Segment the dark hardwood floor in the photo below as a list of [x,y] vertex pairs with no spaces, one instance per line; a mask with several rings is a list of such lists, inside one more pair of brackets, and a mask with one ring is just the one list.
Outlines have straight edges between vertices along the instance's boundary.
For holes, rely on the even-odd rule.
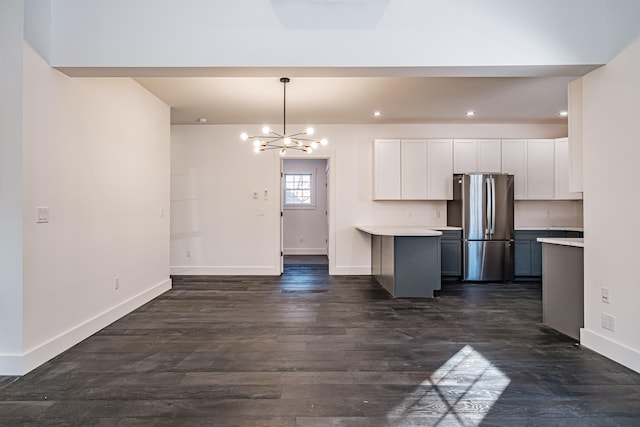
[[535,283],[493,284],[445,284],[438,298],[431,300],[393,300],[368,276],[330,277],[323,265],[293,265],[280,277],[174,277],[174,289],[130,314],[22,378],[0,378],[0,425],[157,426],[173,425],[270,427],[385,426],[455,426],[459,425],[516,426],[640,426],[640,375],[580,346],[572,340],[541,325],[541,288]]

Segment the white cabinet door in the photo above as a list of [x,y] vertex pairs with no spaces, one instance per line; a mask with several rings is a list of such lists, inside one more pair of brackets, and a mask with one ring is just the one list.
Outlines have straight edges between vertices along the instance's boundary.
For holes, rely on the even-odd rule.
[[517,200],[522,200],[527,198],[527,140],[519,139],[515,140],[502,140],[501,148],[502,150],[502,172],[514,175],[514,198]]
[[447,140],[428,140],[428,177],[429,199],[434,200],[451,200],[453,195],[453,185],[452,181],[453,173],[453,141],[449,139]]
[[373,161],[373,199],[378,200],[397,200],[401,199],[401,144],[400,140],[379,139],[374,140]]
[[476,172],[478,171],[478,162],[477,141],[470,139],[462,139],[460,140],[454,140],[453,145],[453,172],[457,174],[464,174]]
[[488,140],[477,140],[477,172],[502,173],[502,161],[501,140],[497,139],[493,140],[486,139]]
[[554,199],[554,183],[555,141],[552,139],[533,139],[527,141],[527,199],[533,199],[550,200]]
[[402,199],[413,200],[423,200],[428,198],[428,190],[427,183],[428,179],[427,172],[427,140],[401,140],[402,159],[401,166],[401,191]]
[[554,193],[555,199],[574,200],[582,199],[582,192],[570,192],[570,161],[569,142],[568,138],[555,139],[555,191]]

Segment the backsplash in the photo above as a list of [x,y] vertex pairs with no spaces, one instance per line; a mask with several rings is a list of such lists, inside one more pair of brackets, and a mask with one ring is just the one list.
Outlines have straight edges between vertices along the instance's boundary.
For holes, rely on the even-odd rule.
[[550,201],[538,200],[522,200],[514,202],[514,216],[515,228],[542,226],[548,227],[553,226],[562,226],[583,227],[583,204],[582,200],[556,200]]

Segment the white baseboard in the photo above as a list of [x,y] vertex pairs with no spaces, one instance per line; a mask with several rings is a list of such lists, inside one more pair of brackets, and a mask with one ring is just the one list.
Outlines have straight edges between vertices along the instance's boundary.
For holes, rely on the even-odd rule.
[[327,255],[327,248],[284,248],[283,251],[284,255]]
[[336,266],[330,271],[331,275],[371,275],[371,266]]
[[218,275],[222,276],[235,275],[251,275],[262,276],[270,275],[275,276],[280,275],[280,266],[170,266],[170,275]]
[[103,312],[81,323],[67,331],[29,350],[23,354],[0,354],[0,375],[23,375],[39,366],[129,313],[172,288],[171,279],[167,279]]
[[640,373],[640,351],[634,349],[610,339],[586,328],[580,329],[580,344],[612,360]]

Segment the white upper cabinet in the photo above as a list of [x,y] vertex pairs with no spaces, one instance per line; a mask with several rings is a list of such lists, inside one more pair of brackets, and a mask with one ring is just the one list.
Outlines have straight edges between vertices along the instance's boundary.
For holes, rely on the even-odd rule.
[[501,140],[497,139],[484,139],[480,140],[477,140],[477,160],[478,168],[477,172],[500,173],[502,172],[502,147]]
[[468,139],[456,139],[453,143],[453,148],[454,152],[453,157],[453,172],[457,174],[464,174],[478,172],[478,145],[476,140]]
[[375,139],[373,147],[373,200],[444,200],[452,198],[453,152],[453,145],[452,140],[435,140],[413,139],[408,140],[390,139]]
[[426,140],[401,140],[401,146],[402,152],[401,191],[402,199],[423,200],[428,198],[428,186],[427,161],[428,149]]
[[454,173],[462,173],[485,172],[500,173],[502,169],[501,140],[497,139],[457,139],[453,141],[454,147],[453,162],[454,160]]
[[570,155],[569,142],[568,138],[555,139],[555,191],[554,193],[555,199],[574,200],[582,199],[582,192],[570,192]]
[[527,141],[527,199],[534,199],[549,200],[554,199],[555,193],[554,183],[555,167],[555,141],[552,139],[532,139]]
[[514,175],[514,198],[517,200],[522,200],[527,198],[527,140],[521,139],[515,139],[511,140],[502,140],[502,172]]
[[378,139],[374,141],[373,158],[373,199],[380,200],[396,200],[401,199],[401,144],[400,140],[392,139]]
[[428,140],[428,171],[429,199],[436,200],[451,200],[453,197],[453,140],[439,139],[441,140]]
[[577,200],[582,198],[582,193],[569,191],[570,177],[570,149],[568,137],[557,139],[413,139],[375,139],[373,147],[373,200],[452,200],[452,177],[454,173],[506,173],[514,175],[514,199],[519,200]]

